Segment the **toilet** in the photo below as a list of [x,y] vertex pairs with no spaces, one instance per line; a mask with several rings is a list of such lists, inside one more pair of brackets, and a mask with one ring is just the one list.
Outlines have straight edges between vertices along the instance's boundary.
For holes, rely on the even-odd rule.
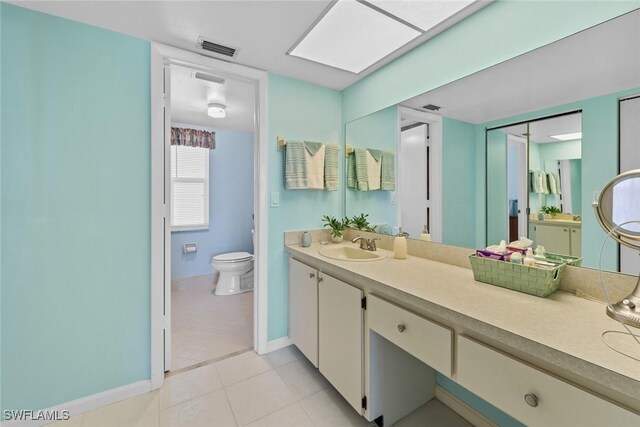
[[217,285],[215,289],[215,295],[232,295],[253,290],[253,272],[254,256],[247,252],[233,252],[214,256],[212,260],[212,267],[220,273]]

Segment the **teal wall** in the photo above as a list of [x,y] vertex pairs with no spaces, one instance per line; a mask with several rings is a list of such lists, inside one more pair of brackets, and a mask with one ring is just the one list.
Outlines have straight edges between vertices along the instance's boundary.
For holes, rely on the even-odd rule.
[[582,161],[578,159],[570,159],[570,179],[572,190],[572,199],[573,213],[577,215],[582,215],[582,196],[583,192],[582,185]]
[[[349,123],[345,127],[345,144],[360,148],[369,148],[389,151],[397,154],[398,134],[399,136],[398,111],[395,105]],[[347,187],[346,192],[346,215],[350,217],[364,213],[369,215],[368,219],[371,224],[386,224],[397,227],[397,203],[392,203],[392,192],[380,190],[361,192]]]
[[487,174],[486,175],[487,184],[486,188],[487,212],[487,245],[494,245],[499,244],[501,240],[508,240],[508,217],[507,194],[507,134],[500,130],[491,130],[487,132],[486,141],[487,148],[486,165]]
[[150,71],[148,42],[2,3],[1,31],[2,91],[1,189],[2,209],[1,227],[2,337],[2,409],[40,409],[150,378]]
[[[268,137],[267,141],[269,153],[269,192],[280,192],[280,208],[269,208],[269,243],[268,336],[269,340],[287,336],[288,316],[288,263],[284,248],[284,232],[292,230],[315,229],[322,227],[321,217],[326,214],[341,217],[344,211],[343,194],[343,181],[339,191],[330,192],[317,190],[285,190],[283,183],[283,152],[277,152],[275,142],[278,135],[282,136],[289,140],[310,140],[322,142],[342,144],[341,92],[270,73],[268,85]],[[341,162],[340,173],[342,177],[343,167]]]
[[473,15],[349,87],[343,91],[343,121],[346,123],[395,104],[496,64],[550,43],[640,7],[640,1],[603,1],[575,0],[571,1],[496,1]]
[[443,117],[443,145],[442,149],[443,163],[442,189],[443,193],[443,243],[456,246],[475,248],[475,210],[474,206],[475,198],[475,188],[473,184],[475,177],[475,160],[476,154],[475,125],[461,121]]

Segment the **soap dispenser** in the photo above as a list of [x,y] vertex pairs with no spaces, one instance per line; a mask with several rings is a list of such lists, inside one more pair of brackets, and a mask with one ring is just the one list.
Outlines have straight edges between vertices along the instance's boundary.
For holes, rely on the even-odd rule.
[[399,232],[394,240],[393,248],[394,254],[394,258],[399,259],[407,259],[407,244],[406,235],[403,233],[401,228],[399,228]]
[[425,241],[432,241],[431,234],[430,236],[426,223],[420,236],[420,240]]

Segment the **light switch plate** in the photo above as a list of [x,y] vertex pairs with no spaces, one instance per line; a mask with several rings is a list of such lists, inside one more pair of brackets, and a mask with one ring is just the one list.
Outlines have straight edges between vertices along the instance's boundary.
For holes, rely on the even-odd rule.
[[271,192],[271,194],[270,201],[271,199],[270,206],[273,207],[279,207],[279,192]]

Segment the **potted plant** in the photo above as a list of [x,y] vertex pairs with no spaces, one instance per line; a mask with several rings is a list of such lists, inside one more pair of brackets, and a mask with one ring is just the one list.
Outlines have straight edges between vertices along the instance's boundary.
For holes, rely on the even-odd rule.
[[350,222],[347,218],[340,220],[333,216],[326,215],[321,219],[325,223],[323,227],[327,227],[331,228],[331,240],[336,243],[342,242],[343,238],[343,232],[348,226]]
[[545,214],[545,218],[552,217],[553,217],[562,212],[561,209],[555,206],[544,206],[539,210]]
[[357,215],[350,219],[350,227],[354,229],[371,232],[375,230],[369,225],[368,218],[368,214],[361,213],[363,214]]

